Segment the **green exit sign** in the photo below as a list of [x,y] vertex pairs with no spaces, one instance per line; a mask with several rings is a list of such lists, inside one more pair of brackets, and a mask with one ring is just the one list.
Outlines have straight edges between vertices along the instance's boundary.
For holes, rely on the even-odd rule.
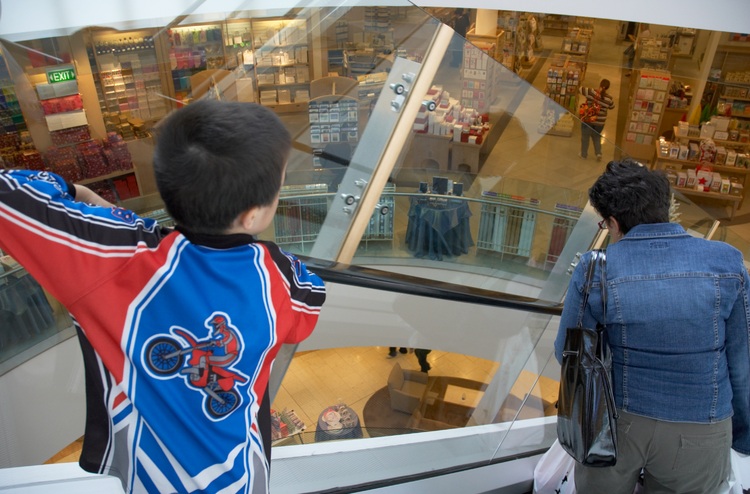
[[76,79],[75,71],[71,68],[64,68],[66,69],[51,70],[47,72],[47,79],[49,83],[55,83],[62,82],[71,81]]

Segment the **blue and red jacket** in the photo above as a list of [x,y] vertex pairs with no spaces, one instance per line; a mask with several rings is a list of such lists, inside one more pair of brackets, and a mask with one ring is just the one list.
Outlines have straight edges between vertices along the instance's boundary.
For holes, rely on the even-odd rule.
[[0,247],[24,266],[32,276],[70,311],[81,337],[87,380],[87,422],[81,466],[88,471],[119,476],[127,492],[267,492],[268,466],[258,428],[257,413],[269,379],[270,367],[281,345],[299,343],[311,334],[326,296],[323,282],[300,261],[271,242],[260,241],[249,235],[201,235],[160,227],[154,220],[141,218],[126,209],[93,206],[75,201],[75,189],[54,173],[0,170]]

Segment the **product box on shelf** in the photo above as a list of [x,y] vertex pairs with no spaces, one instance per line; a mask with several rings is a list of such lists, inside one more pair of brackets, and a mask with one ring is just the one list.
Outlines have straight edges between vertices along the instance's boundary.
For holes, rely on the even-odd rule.
[[727,151],[725,147],[723,146],[717,146],[716,150],[715,163],[718,165],[725,165],[727,156]]
[[687,159],[690,160],[698,160],[698,159],[700,155],[700,149],[698,144],[694,142],[690,142],[688,145],[688,152]]
[[715,126],[715,131],[722,132],[727,132],[729,127],[730,122],[730,118],[726,117],[718,116],[712,116],[710,122]]
[[725,162],[726,166],[736,166],[737,152],[731,149],[727,151],[727,156]]
[[677,185],[677,178],[678,176],[676,171],[671,169],[666,169],[665,172],[667,178],[670,184],[670,185],[675,186]]
[[45,117],[49,131],[57,131],[75,127],[86,126],[88,123],[84,109],[61,113],[48,114]]
[[82,171],[77,161],[67,161],[65,162],[61,162],[52,167],[51,171],[59,175],[67,181],[72,183],[80,181],[84,178]]
[[36,85],[35,87],[40,100],[44,100],[61,97],[74,95],[79,93],[78,85],[76,80],[60,82],[54,84],[42,83]]
[[679,147],[679,152],[677,158],[677,159],[682,160],[687,160],[688,158],[688,154],[689,150],[688,146],[684,144],[680,144]]
[[713,180],[713,172],[710,167],[702,166],[696,169],[696,190],[709,191],[711,184]]
[[87,125],[77,127],[56,131],[49,132],[53,145],[58,146],[77,143],[91,140],[90,130]]
[[69,112],[83,109],[83,103],[80,94],[73,95],[55,98],[40,101],[44,114],[49,115],[60,113]]
[[713,192],[720,192],[723,177],[717,172],[714,172],[711,184],[710,191]]
[[702,139],[709,139],[713,138],[716,127],[712,122],[706,122],[701,126],[700,137]]
[[729,194],[731,186],[730,187],[731,181],[727,178],[722,177],[721,181],[720,192],[720,193],[725,194]]
[[696,185],[696,174],[695,169],[691,168],[687,170],[686,188],[694,188]]
[[714,134],[714,139],[717,140],[725,140],[723,141],[729,140],[729,132],[727,131],[721,131],[717,130]]

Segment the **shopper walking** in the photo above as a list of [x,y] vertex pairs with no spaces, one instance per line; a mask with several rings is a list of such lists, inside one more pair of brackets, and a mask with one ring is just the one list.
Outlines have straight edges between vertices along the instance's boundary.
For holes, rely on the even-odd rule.
[[589,87],[581,87],[580,92],[584,99],[581,104],[579,115],[581,122],[581,149],[579,154],[579,158],[586,159],[588,154],[589,140],[593,141],[593,146],[597,161],[602,160],[601,135],[608,115],[608,111],[614,109],[615,105],[613,98],[607,91],[610,87],[610,81],[607,79],[602,79],[597,90]]
[[454,10],[452,22],[452,27],[458,36],[454,36],[451,42],[451,48],[452,54],[451,63],[451,67],[460,67],[463,59],[463,52],[465,44],[465,39],[471,24],[469,15],[464,8],[458,8]]
[[638,28],[638,33],[637,37],[630,33],[628,33],[628,39],[633,43],[623,52],[628,58],[628,62],[627,67],[629,71],[625,75],[630,77],[630,71],[632,71],[638,44],[643,38],[647,38],[651,36],[650,25],[646,23],[642,23]]
[[587,329],[603,324],[612,353],[613,386],[617,410],[618,454],[616,465],[608,467],[574,466],[577,493],[632,494],[643,468],[645,493],[717,493],[730,475],[730,447],[742,454],[750,454],[750,370],[749,295],[750,279],[741,252],[726,243],[693,237],[677,223],[670,223],[671,186],[663,172],[653,171],[633,161],[611,162],[589,191],[590,203],[603,219],[601,224],[609,230],[610,244],[606,250],[606,320],[602,308],[601,273],[597,268],[587,303],[583,305],[583,284],[593,253],[584,253],[570,280],[555,346],[556,360],[562,361],[566,331],[580,320]]
[[429,349],[418,349],[420,348],[414,350],[415,355],[419,363],[421,372],[427,373],[431,368],[431,366],[427,360],[427,355],[432,351]]

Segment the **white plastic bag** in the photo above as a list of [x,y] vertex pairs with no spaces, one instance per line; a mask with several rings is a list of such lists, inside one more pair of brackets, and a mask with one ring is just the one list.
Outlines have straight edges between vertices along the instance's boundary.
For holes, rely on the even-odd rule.
[[[575,460],[567,454],[556,440],[545,454],[541,457],[534,470],[533,494],[576,494],[574,475]],[[722,484],[720,494],[743,494],[743,489],[750,489],[750,455],[742,455],[731,449],[731,471],[728,484]],[[643,490],[642,486],[638,483],[633,494],[640,494]]]
[[743,455],[731,449],[731,470],[728,493],[733,494],[742,494],[744,490],[750,489],[750,455]]
[[575,461],[561,446],[558,440],[555,441],[546,453],[541,457],[534,470],[534,481],[533,494],[572,494],[576,493],[574,477],[574,471]]

